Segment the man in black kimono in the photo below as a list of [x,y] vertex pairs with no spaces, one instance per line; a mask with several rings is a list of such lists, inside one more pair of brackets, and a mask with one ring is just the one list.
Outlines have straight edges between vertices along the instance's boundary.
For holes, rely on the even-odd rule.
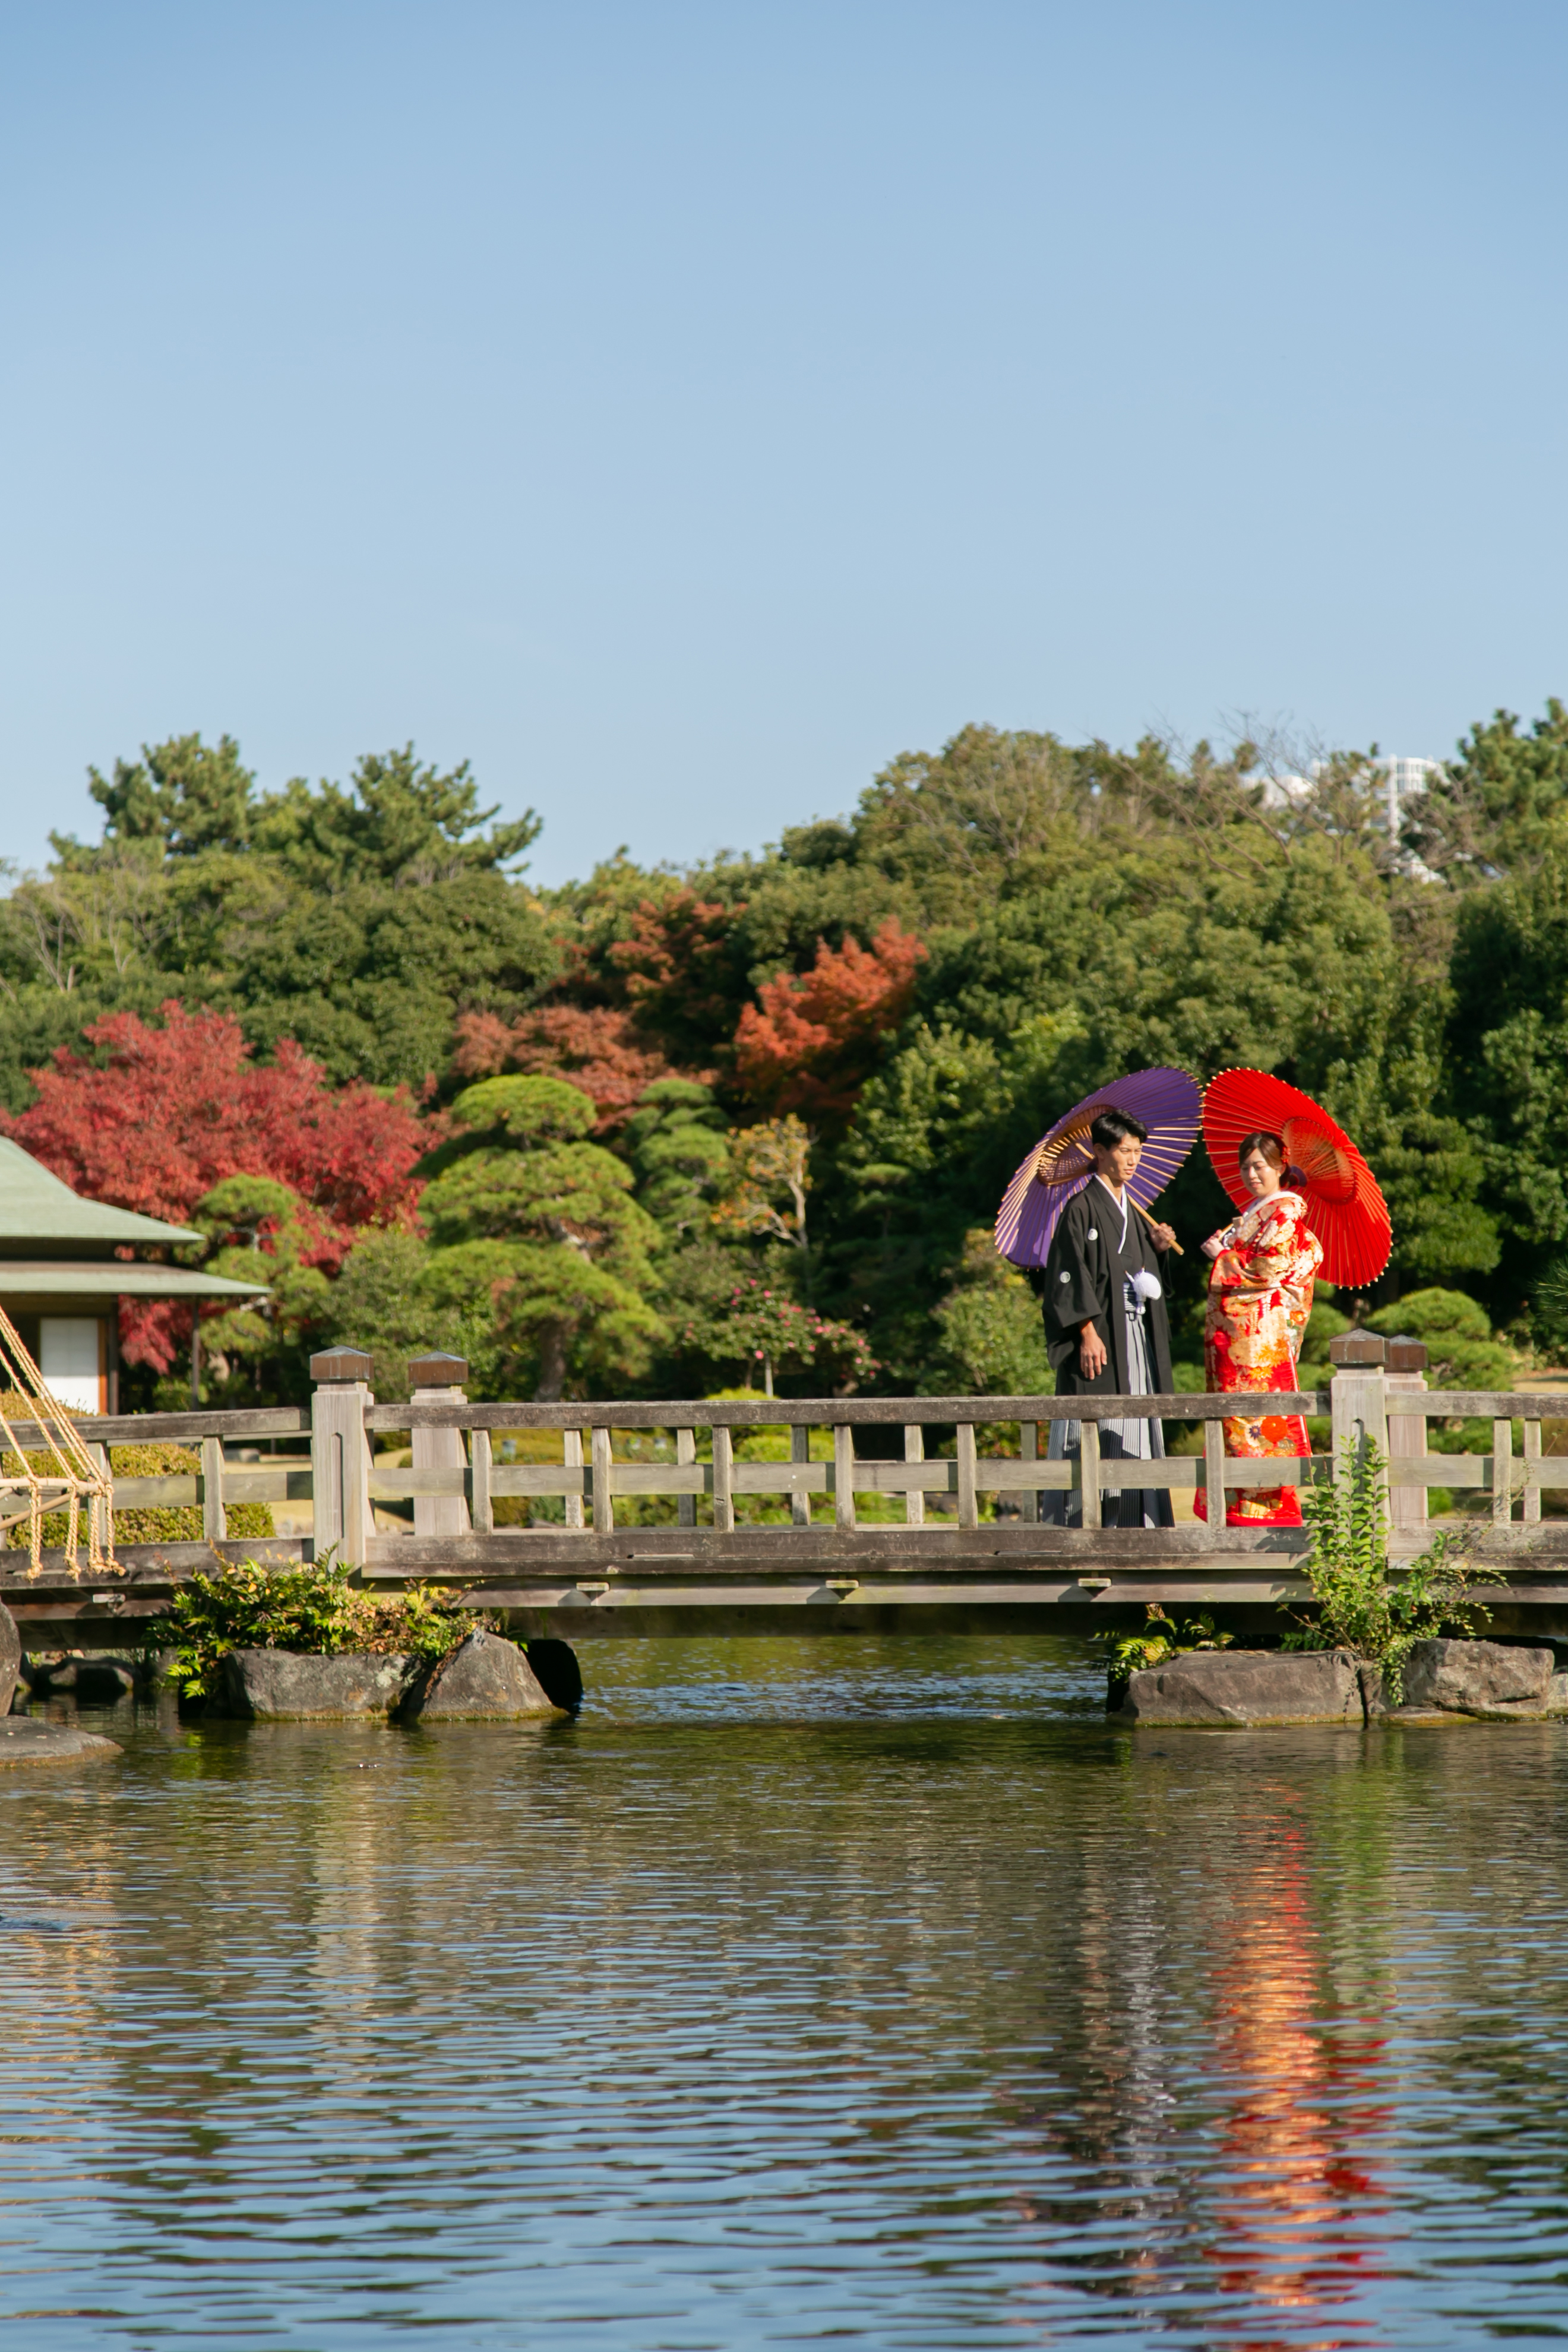
[[[1147,1225],[1125,1188],[1137,1165],[1148,1130],[1136,1118],[1112,1108],[1099,1112],[1089,1129],[1097,1171],[1068,1202],[1058,1223],[1044,1272],[1044,1315],[1048,1359],[1057,1376],[1057,1394],[1144,1394],[1170,1392],[1172,1385],[1169,1329],[1160,1264],[1175,1239],[1168,1224]],[[1099,1423],[1101,1460],[1164,1458],[1163,1427],[1157,1419],[1110,1419]],[[1102,1526],[1168,1527],[1174,1522],[1168,1489],[1128,1489],[1102,1494]],[[1049,1459],[1078,1458],[1081,1452],[1080,1423],[1058,1420],[1051,1424]],[[1062,1524],[1081,1524],[1081,1507],[1066,1514],[1067,1495],[1048,1497],[1049,1515]]]

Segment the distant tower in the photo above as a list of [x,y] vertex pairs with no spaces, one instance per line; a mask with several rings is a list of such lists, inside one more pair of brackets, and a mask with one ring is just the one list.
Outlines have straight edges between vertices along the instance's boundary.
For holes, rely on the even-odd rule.
[[1384,778],[1387,830],[1391,842],[1397,843],[1399,836],[1401,804],[1404,800],[1425,789],[1429,781],[1442,776],[1445,772],[1441,761],[1421,757],[1380,758],[1378,764]]

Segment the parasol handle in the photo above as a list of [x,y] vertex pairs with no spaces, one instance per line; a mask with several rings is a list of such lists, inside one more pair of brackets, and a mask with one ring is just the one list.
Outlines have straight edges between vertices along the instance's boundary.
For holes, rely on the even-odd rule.
[[[1149,1226],[1152,1227],[1157,1222],[1129,1192],[1128,1196],[1132,1202],[1132,1205]],[[1171,1245],[1176,1255],[1185,1255],[1180,1242],[1173,1239]]]

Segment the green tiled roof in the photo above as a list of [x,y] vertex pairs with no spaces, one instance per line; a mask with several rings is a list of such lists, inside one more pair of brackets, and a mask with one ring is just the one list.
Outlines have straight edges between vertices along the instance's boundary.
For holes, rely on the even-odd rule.
[[108,1248],[118,1244],[188,1243],[204,1239],[200,1234],[134,1213],[81,1198],[13,1140],[0,1137],[0,1241],[97,1243]]
[[215,1276],[200,1270],[158,1264],[80,1260],[52,1265],[0,1258],[0,1301],[53,1297],[164,1298],[224,1297],[259,1297],[268,1296],[268,1287]]

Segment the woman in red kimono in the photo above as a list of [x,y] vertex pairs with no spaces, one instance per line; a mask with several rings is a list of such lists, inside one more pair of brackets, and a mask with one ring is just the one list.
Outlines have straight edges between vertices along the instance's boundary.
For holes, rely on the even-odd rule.
[[[1283,1181],[1291,1173],[1281,1139],[1261,1130],[1243,1139],[1238,1153],[1241,1179],[1254,1197],[1252,1205],[1201,1245],[1212,1262],[1205,1336],[1206,1385],[1209,1391],[1295,1390],[1301,1341],[1311,1308],[1315,1276],[1324,1253],[1305,1222],[1305,1202]],[[1225,1419],[1226,1455],[1244,1459],[1309,1455],[1310,1448],[1301,1416],[1265,1414]],[[1292,1486],[1229,1490],[1226,1524],[1239,1527],[1296,1527],[1302,1524],[1299,1489]],[[1195,1500],[1196,1517],[1206,1519],[1206,1496],[1200,1486]]]

